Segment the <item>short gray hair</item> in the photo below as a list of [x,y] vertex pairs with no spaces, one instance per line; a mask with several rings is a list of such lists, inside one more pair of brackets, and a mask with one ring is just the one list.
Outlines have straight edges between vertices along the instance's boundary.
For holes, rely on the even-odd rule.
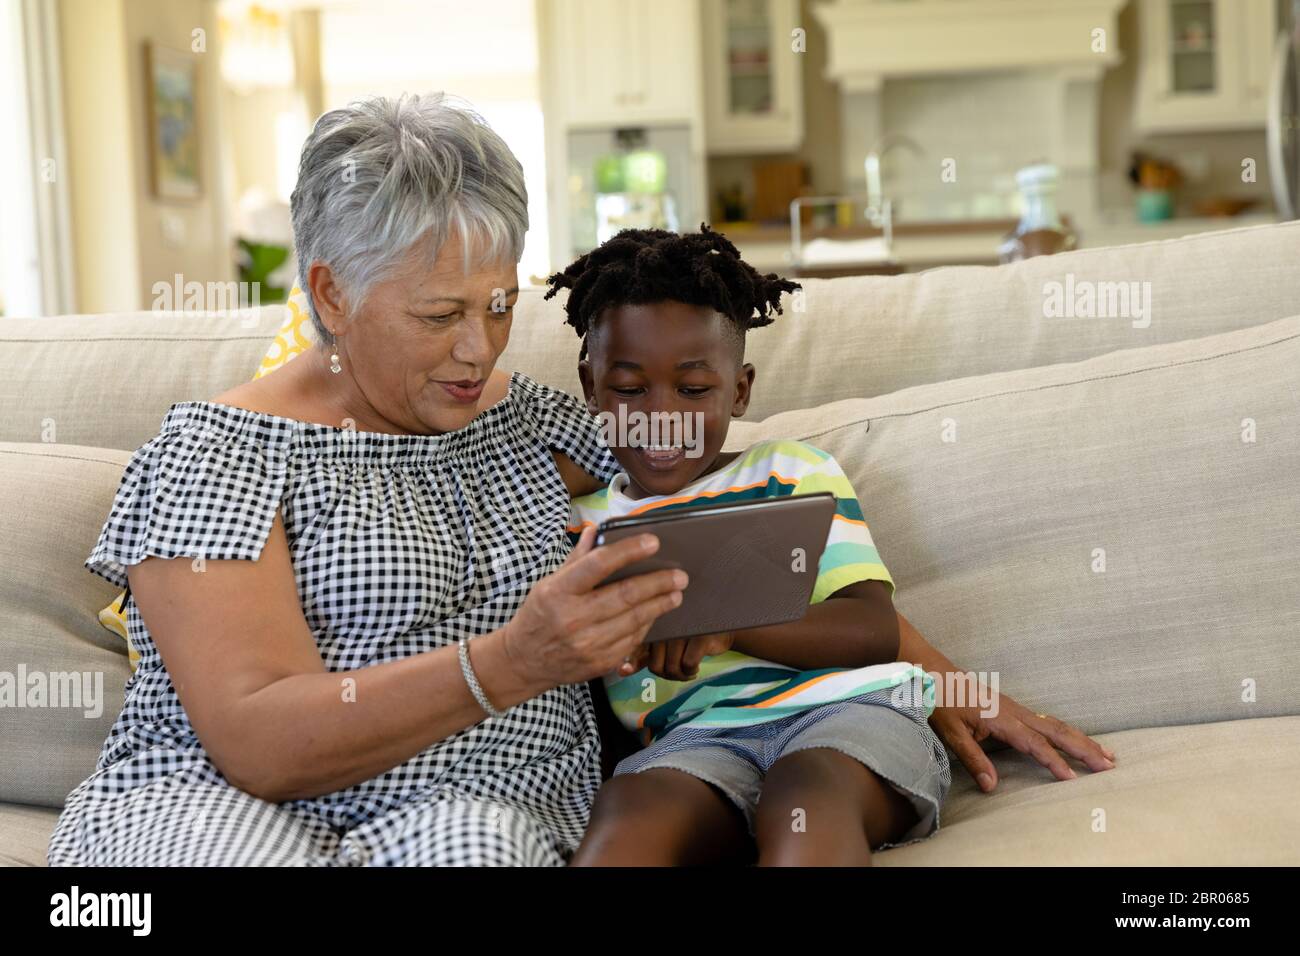
[[505,143],[468,104],[460,105],[441,93],[363,100],[321,115],[302,148],[297,181],[290,203],[299,279],[320,344],[331,337],[321,321],[307,281],[310,264],[319,260],[330,266],[352,303],[361,301],[370,287],[406,259],[417,243],[425,243],[431,261],[454,228],[464,243],[467,267],[472,244],[479,243],[483,262],[519,261],[528,225],[527,198],[522,166]]

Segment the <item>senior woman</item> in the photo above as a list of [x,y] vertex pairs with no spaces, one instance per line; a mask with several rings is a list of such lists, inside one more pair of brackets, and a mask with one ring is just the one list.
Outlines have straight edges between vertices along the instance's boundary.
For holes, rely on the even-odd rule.
[[322,116],[304,147],[291,209],[301,272],[323,348],[211,401],[179,403],[168,411],[158,435],[134,454],[88,568],[132,590],[127,627],[142,658],[94,775],[71,793],[50,845],[51,864],[559,864],[581,838],[599,778],[599,739],[586,680],[623,664],[656,616],[679,602],[685,574],[666,571],[599,588],[608,573],[648,554],[653,537],[594,551],[588,539],[570,554],[564,533],[569,493],[612,478],[613,461],[578,400],[493,368],[507,342],[527,219],[522,169],[501,139],[471,114],[432,98],[368,102]]
[[[650,553],[657,543],[648,536],[593,551],[589,533],[570,551],[564,531],[570,496],[609,481],[616,465],[577,399],[494,368],[508,338],[527,217],[522,168],[502,141],[473,114],[435,97],[365,101],[322,116],[305,144],[291,209],[300,271],[321,346],[265,377],[207,400],[174,404],[155,438],[134,453],[88,568],[131,591],[127,627],[142,657],[94,774],[71,793],[49,846],[50,864],[561,864],[579,844],[600,779],[599,738],[587,680],[623,666],[655,618],[680,602],[685,575],[664,571],[601,587],[608,574]],[[994,769],[976,742],[993,735],[1033,754],[1059,777],[1073,776],[1052,743],[1103,770],[1101,748],[1072,728],[1002,698],[998,716],[943,705],[934,712],[936,729],[988,791]],[[903,621],[903,656],[936,670],[957,670]]]

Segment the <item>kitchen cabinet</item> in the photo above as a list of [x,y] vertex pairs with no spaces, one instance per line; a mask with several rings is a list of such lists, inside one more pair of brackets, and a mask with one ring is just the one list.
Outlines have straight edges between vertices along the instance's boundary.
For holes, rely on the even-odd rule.
[[706,144],[710,154],[786,152],[798,149],[803,139],[802,54],[792,49],[792,34],[798,25],[797,0],[712,0],[702,5],[706,108]]
[[698,10],[694,0],[657,0],[652,4],[639,0],[548,0],[549,30],[547,40],[554,55],[556,105],[567,127],[634,126],[681,122],[702,122]]
[[1269,67],[1278,24],[1275,0],[1141,0],[1140,13],[1141,52],[1135,126],[1144,133],[1205,131],[1261,127],[1265,124]]
[[563,267],[575,254],[588,251],[599,230],[595,164],[602,155],[620,151],[622,142],[634,140],[666,158],[666,193],[673,198],[679,228],[694,228],[707,216],[704,131],[704,95],[701,74],[701,15],[697,0],[537,0],[539,57],[546,150],[548,237],[553,268]]

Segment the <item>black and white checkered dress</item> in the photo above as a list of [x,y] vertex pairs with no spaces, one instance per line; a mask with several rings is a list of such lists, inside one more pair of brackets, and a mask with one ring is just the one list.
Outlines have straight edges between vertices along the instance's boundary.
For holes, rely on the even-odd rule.
[[[569,496],[549,450],[559,451],[604,482],[617,470],[594,421],[577,399],[514,374],[506,397],[458,431],[431,437],[359,433],[206,402],[182,402],[169,409],[159,435],[138,450],[128,464],[108,520],[86,566],[118,586],[126,585],[125,568],[151,556],[210,560],[258,558],[277,510],[282,514],[303,611],[328,669],[348,671],[429,651],[500,627],[513,617],[533,583],[562,563],[570,548],[565,532]],[[93,775],[70,793],[49,847],[51,865],[164,865],[561,864],[580,841],[600,778],[597,728],[587,685],[562,686],[450,737],[376,778],[325,796],[272,805],[230,786],[201,746],[133,600],[128,613],[129,633],[142,658]]]

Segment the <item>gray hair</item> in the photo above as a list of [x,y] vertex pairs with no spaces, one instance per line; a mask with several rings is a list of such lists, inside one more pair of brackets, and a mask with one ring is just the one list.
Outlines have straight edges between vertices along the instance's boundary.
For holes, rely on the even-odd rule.
[[304,145],[290,204],[300,286],[305,294],[318,342],[326,343],[331,335],[321,321],[307,279],[311,264],[318,260],[330,266],[353,305],[363,299],[370,287],[406,260],[417,243],[424,243],[430,261],[454,229],[461,237],[468,269],[472,245],[479,244],[481,262],[519,261],[528,225],[527,198],[522,167],[507,145],[468,104],[458,105],[441,93],[385,98],[370,98],[321,115]]

